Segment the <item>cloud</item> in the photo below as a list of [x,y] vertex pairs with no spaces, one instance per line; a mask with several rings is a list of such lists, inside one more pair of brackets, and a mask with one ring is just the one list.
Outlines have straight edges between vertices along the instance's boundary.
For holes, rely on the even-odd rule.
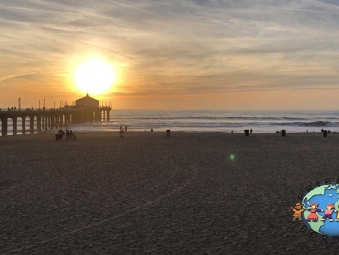
[[[15,82],[25,78],[43,90],[42,82],[47,82],[40,77],[53,77],[59,73],[70,73],[68,62],[71,59],[97,52],[115,62],[124,72],[124,84],[119,87],[126,90],[118,93],[153,93],[191,94],[198,93],[222,93],[229,90],[256,90],[269,91],[278,89],[309,88],[323,87],[330,89],[336,88],[338,47],[339,39],[337,32],[339,25],[339,4],[333,0],[193,0],[187,1],[175,0],[171,1],[93,0],[78,1],[74,0],[4,0],[0,10],[0,27],[2,34],[0,41],[0,88],[8,81]],[[62,87],[50,84],[45,87],[46,91]],[[15,91],[15,87],[8,89]]]

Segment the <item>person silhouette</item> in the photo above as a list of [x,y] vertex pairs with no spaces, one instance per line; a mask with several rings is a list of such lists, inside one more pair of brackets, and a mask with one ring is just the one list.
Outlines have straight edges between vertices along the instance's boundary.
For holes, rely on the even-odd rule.
[[69,131],[70,130],[66,129],[66,142],[69,138]]

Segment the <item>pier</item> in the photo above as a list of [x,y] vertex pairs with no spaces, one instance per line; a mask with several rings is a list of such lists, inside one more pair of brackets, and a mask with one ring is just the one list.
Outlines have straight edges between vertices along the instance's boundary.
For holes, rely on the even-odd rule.
[[[91,97],[87,94],[86,96],[80,99],[76,100],[76,106],[66,106],[62,108],[46,110],[45,107],[35,110],[28,108],[23,111],[19,109],[18,111],[8,108],[8,111],[0,111],[1,131],[2,136],[6,136],[8,132],[8,119],[12,119],[13,125],[13,135],[17,135],[17,121],[20,117],[22,121],[22,134],[26,134],[26,123],[27,117],[30,124],[29,130],[33,134],[35,129],[40,133],[49,129],[66,127],[67,125],[71,124],[90,123],[102,121],[110,121],[110,116],[111,106],[99,106],[99,101]],[[35,125],[35,119],[36,121],[36,128]]]
[[99,121],[110,121],[110,115],[111,107],[106,106],[102,107],[68,107],[56,109],[45,110],[39,109],[35,110],[15,111],[0,111],[1,129],[2,136],[6,136],[8,128],[8,118],[12,119],[13,123],[13,135],[17,135],[17,122],[18,118],[22,118],[22,134],[26,134],[26,121],[29,121],[30,125],[29,130],[32,134],[36,130],[39,132],[45,131],[49,129],[65,127],[70,124],[89,123]]

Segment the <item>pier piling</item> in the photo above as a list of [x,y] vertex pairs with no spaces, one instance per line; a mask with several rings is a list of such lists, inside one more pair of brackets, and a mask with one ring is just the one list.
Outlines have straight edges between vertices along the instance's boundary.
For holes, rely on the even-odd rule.
[[110,121],[109,114],[112,108],[108,107],[63,107],[65,108],[46,110],[48,109],[43,110],[39,109],[34,111],[30,109],[23,111],[0,111],[0,117],[2,130],[1,132],[2,136],[6,136],[8,133],[8,118],[11,118],[13,121],[13,135],[18,135],[17,121],[18,117],[22,119],[22,134],[26,134],[26,117],[29,117],[29,129],[31,133],[34,133],[35,127],[35,118],[36,120],[36,128],[40,134],[42,130],[53,129],[57,127],[61,128],[70,124],[78,124],[88,122],[101,121],[105,120]]

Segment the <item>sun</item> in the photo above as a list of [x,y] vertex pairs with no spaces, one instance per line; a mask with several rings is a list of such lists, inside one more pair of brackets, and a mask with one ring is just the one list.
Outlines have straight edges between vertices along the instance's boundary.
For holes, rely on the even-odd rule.
[[86,92],[93,94],[100,94],[105,92],[114,84],[116,77],[115,72],[113,66],[106,62],[100,59],[95,58],[86,61],[79,65],[76,69],[74,75],[76,85],[81,91]]

